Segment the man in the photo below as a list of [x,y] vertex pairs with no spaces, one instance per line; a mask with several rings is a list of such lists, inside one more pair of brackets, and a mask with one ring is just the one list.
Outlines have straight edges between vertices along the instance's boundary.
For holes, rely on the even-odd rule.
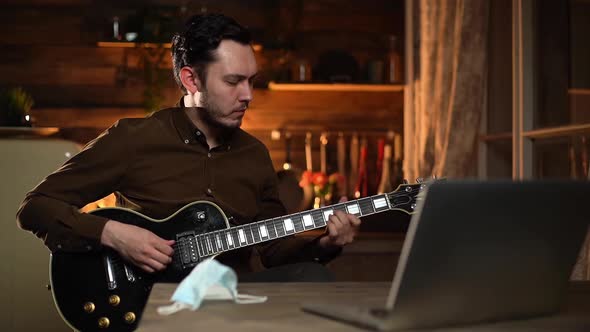
[[[122,257],[148,272],[162,271],[172,260],[174,240],[161,238],[146,229],[93,215],[79,212],[79,208],[112,192],[117,196],[117,205],[135,210],[153,218],[165,218],[190,202],[201,200],[212,201],[233,217],[232,224],[243,224],[287,214],[278,198],[276,177],[268,151],[261,142],[239,128],[243,117],[252,99],[253,83],[258,71],[252,48],[249,32],[232,19],[218,14],[197,15],[188,20],[183,31],[174,36],[172,50],[175,79],[185,94],[178,107],[162,110],[145,119],[123,119],[104,132],[26,195],[25,199],[17,214],[19,226],[40,237],[51,251],[91,251],[109,247],[117,251]],[[325,234],[312,241],[291,237],[226,254],[221,260],[237,270],[242,280],[259,281],[283,280],[288,281],[326,279],[326,274],[315,265],[297,263],[313,261],[327,262],[338,254],[343,246],[352,241],[360,224],[358,217],[338,211],[329,218]],[[257,274],[250,274],[261,267],[272,268]]]

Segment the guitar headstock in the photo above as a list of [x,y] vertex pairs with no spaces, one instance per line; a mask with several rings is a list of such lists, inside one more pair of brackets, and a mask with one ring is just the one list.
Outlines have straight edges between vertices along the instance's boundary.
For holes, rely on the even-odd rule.
[[418,201],[423,199],[425,189],[433,183],[444,180],[434,177],[426,180],[421,178],[416,179],[416,183],[410,184],[404,179],[404,183],[399,185],[396,190],[387,194],[390,204],[392,210],[399,210],[411,214],[415,213]]

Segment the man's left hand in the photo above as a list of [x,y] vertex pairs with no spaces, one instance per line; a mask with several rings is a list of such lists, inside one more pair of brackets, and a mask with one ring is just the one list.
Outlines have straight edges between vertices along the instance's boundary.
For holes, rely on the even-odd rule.
[[337,247],[341,247],[352,242],[357,233],[361,223],[360,219],[354,215],[339,211],[334,211],[334,214],[329,216],[327,224],[326,233],[320,238],[319,243],[320,246],[327,249]]

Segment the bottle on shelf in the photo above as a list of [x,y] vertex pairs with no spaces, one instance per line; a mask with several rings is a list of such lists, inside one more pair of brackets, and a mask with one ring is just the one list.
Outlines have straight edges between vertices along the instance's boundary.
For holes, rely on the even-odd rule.
[[388,42],[389,46],[388,48],[386,80],[388,84],[395,84],[403,82],[402,74],[401,59],[398,49],[397,51],[397,37],[394,35],[388,35]]

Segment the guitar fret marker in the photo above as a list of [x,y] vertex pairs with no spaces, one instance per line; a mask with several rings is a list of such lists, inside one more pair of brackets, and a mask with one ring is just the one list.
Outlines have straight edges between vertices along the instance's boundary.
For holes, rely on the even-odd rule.
[[239,238],[241,243],[245,243],[246,241],[246,239],[243,229],[239,229],[238,232]]
[[206,240],[208,253],[212,253],[213,252],[212,245],[212,244],[209,237],[207,235],[205,238]]
[[374,199],[373,202],[376,209],[377,209],[388,206],[386,201],[385,198],[381,197],[380,198]]
[[324,220],[328,222],[329,216],[334,214],[332,209],[324,211]]
[[230,234],[228,232],[227,237],[228,246],[233,246],[233,240]]
[[260,233],[262,238],[263,237],[268,237],[268,234],[267,229],[265,225],[263,225],[259,227]]
[[217,247],[221,249],[222,249],[222,245],[221,240],[219,236],[219,234],[216,234]]
[[303,216],[303,222],[305,226],[309,227],[314,225],[313,222],[313,220],[311,214],[306,214],[304,215]]
[[294,229],[294,226],[292,221],[293,220],[289,219],[282,220],[284,221],[283,222],[285,227],[286,232],[295,230]]
[[356,204],[350,204],[346,205],[346,207],[348,211],[348,213],[353,214],[358,214],[360,211],[358,204],[354,203]]

